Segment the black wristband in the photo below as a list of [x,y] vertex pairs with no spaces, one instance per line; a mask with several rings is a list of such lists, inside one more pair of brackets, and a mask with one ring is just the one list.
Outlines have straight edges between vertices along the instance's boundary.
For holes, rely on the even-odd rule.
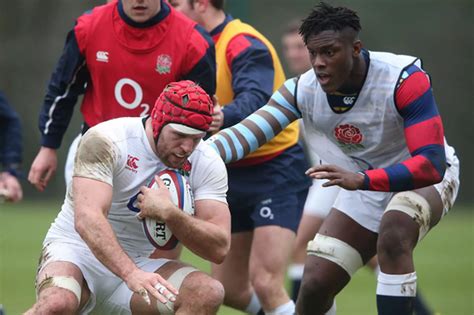
[[359,171],[357,173],[362,175],[364,176],[364,180],[363,185],[360,189],[363,190],[368,190],[369,188],[369,184],[370,180],[367,174],[363,171]]

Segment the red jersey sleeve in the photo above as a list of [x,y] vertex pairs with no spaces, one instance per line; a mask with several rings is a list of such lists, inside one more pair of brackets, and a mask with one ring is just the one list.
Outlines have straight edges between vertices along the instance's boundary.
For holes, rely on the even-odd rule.
[[365,180],[364,189],[382,191],[404,191],[432,185],[441,181],[444,175],[446,164],[446,158],[444,148],[444,134],[442,122],[436,104],[429,79],[426,73],[414,65],[404,70],[396,90],[395,101],[398,111],[403,118],[404,126],[404,135],[408,149],[412,157],[400,163],[385,168],[365,171]]

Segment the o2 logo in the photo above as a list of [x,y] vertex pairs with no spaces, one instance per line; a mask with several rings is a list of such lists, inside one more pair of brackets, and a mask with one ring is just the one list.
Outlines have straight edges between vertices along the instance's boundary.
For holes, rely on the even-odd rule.
[[[115,86],[114,93],[116,99],[119,104],[123,107],[127,109],[135,109],[139,107],[143,109],[139,116],[143,116],[142,117],[147,115],[150,109],[150,104],[141,103],[143,99],[143,91],[140,85],[135,81],[131,79],[127,78],[123,78],[118,81]],[[124,86],[128,86],[134,90],[135,94],[135,99],[130,103],[124,100],[122,96],[122,90]]]
[[274,218],[274,216],[270,207],[266,206],[265,206],[261,208],[259,214],[260,212],[260,216],[266,219],[273,220]]

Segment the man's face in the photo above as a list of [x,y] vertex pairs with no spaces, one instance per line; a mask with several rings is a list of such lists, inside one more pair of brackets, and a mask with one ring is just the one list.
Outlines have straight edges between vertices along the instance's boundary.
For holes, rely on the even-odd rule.
[[303,40],[297,32],[285,34],[282,39],[283,53],[291,72],[296,75],[301,74],[305,72],[311,68],[311,64],[308,52]]
[[170,5],[174,7],[177,10],[196,22],[199,22],[199,17],[196,11],[191,3],[191,1],[187,0],[169,0]]
[[205,133],[194,135],[189,135],[178,132],[169,125],[165,125],[161,130],[156,147],[157,154],[161,161],[167,166],[173,168],[181,168],[191,154],[204,136]]
[[160,11],[161,7],[160,0],[121,0],[122,2],[124,11],[126,15],[134,21],[138,23],[142,23],[147,21],[156,15]]
[[353,68],[355,56],[360,51],[356,51],[357,47],[354,45],[354,41],[349,34],[344,34],[344,31],[325,30],[316,35],[311,35],[308,39],[307,46],[310,56],[311,63],[322,89],[327,93],[333,93],[345,85],[349,83],[351,72]]

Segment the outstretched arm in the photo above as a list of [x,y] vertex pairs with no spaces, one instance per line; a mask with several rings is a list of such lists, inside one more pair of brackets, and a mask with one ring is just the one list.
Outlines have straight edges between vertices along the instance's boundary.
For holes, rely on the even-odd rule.
[[274,137],[293,121],[302,117],[299,111],[296,107],[294,98],[295,84],[295,79],[288,79],[272,96],[268,103],[239,123],[229,128],[224,129],[206,141],[221,155],[221,156],[226,163],[238,160],[251,153]]

